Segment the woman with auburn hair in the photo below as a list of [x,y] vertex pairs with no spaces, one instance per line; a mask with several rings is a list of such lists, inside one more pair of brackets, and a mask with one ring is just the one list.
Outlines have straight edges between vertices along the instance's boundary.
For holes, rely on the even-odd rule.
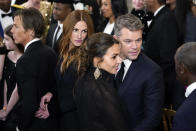
[[82,46],[85,42],[85,41],[94,31],[93,23],[91,18],[86,11],[78,10],[71,12],[66,18],[63,24],[63,35],[60,44],[59,49],[60,55],[60,59],[56,69],[55,75],[57,83],[57,90],[58,100],[60,108],[61,113],[60,118],[60,131],[68,130],[71,131],[78,131],[78,127],[77,124],[78,122],[76,114],[76,108],[73,97],[73,88],[77,79],[81,73],[85,70],[85,60],[82,56],[81,51],[82,53]]

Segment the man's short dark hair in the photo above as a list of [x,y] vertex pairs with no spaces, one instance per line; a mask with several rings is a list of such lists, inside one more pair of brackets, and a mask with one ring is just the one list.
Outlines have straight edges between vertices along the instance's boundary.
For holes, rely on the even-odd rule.
[[34,37],[40,38],[43,34],[45,31],[45,22],[43,17],[41,13],[37,9],[33,8],[27,8],[18,10],[14,13],[14,17],[17,16],[21,17],[21,19],[23,26],[25,30],[32,29],[34,31],[35,35]]

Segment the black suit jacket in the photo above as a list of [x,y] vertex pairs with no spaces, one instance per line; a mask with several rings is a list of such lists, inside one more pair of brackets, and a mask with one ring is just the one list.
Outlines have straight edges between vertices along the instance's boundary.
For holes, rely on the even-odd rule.
[[62,37],[62,33],[60,36],[56,42],[55,42],[53,47],[52,47],[54,34],[56,29],[58,25],[58,23],[53,23],[55,24],[51,24],[49,29],[48,32],[46,39],[46,45],[51,46],[49,47],[53,48],[56,53],[59,54],[59,44]]
[[174,116],[173,127],[173,131],[196,131],[196,123],[195,125],[196,118],[195,114],[196,108],[196,90],[194,90],[184,102],[179,108],[176,113],[175,118]]
[[56,67],[57,58],[55,52],[50,48],[45,45],[40,41],[37,41],[28,46],[22,57],[17,61],[16,68],[16,76],[18,87],[19,98],[20,108],[18,109],[19,117],[19,129],[22,131],[28,131],[33,129],[36,130],[44,130],[40,127],[38,126],[37,128],[35,123],[39,123],[34,116],[34,113],[39,109],[39,105],[41,100],[41,97],[47,93],[47,92],[51,92],[53,93],[55,92],[55,88],[54,75],[53,76],[55,65]]
[[128,70],[128,71],[120,87],[118,92],[121,98],[128,110],[129,123],[131,131],[155,131],[157,126],[160,124],[162,111],[164,89],[163,82],[162,73],[160,67],[157,65],[151,60],[146,56],[142,54],[140,54],[137,60],[132,61],[132,63]]
[[[150,25],[149,30],[144,47],[144,51],[146,54],[148,56],[162,68],[164,76],[164,82],[166,89],[166,96],[167,94],[166,101],[166,105],[175,104],[173,99],[174,93],[179,92],[173,89],[177,84],[179,85],[176,80],[175,66],[174,61],[174,56],[177,49],[180,45],[178,41],[179,40],[179,36],[177,24],[175,17],[172,11],[167,7],[163,7],[153,19],[152,23]],[[184,96],[180,96],[178,97],[182,97]]]

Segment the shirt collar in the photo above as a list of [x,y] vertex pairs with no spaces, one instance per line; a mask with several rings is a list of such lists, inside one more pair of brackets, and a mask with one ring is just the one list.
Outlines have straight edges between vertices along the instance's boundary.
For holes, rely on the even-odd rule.
[[161,9],[165,7],[165,5],[163,5],[157,9],[154,13],[154,16],[156,16]]
[[25,46],[24,52],[25,52],[29,45],[36,41],[37,41],[41,40],[38,38],[34,38],[34,39],[27,43]]
[[123,60],[123,61],[125,65],[126,69],[129,69],[130,65],[131,65],[132,61],[128,59],[127,59]]
[[63,24],[60,23],[60,21],[58,21],[58,26],[60,26],[61,30],[63,28]]
[[188,86],[185,93],[185,97],[188,97],[196,88],[196,82],[194,82]]
[[8,14],[12,12],[11,7],[10,10],[8,12],[4,12],[4,11],[0,9],[0,14]]

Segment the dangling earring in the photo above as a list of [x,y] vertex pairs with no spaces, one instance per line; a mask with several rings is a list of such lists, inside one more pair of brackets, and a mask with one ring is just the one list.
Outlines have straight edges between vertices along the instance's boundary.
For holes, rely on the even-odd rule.
[[94,76],[96,80],[100,77],[101,73],[98,67],[97,67],[94,73]]

